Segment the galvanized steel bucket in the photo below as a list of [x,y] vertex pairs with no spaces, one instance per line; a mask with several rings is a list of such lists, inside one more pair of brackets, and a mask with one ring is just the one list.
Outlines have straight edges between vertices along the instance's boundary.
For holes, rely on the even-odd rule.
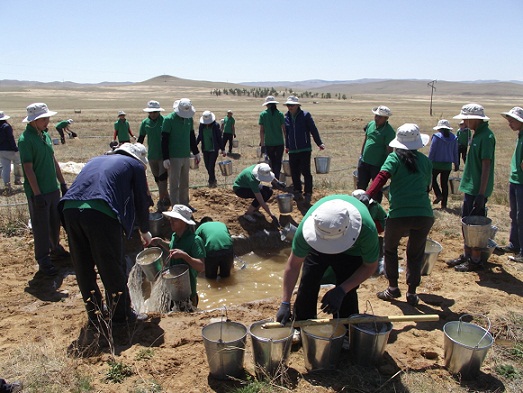
[[232,144],[233,148],[238,148],[239,146],[239,140],[237,139],[233,139]]
[[189,273],[189,267],[184,264],[178,264],[169,267],[163,270],[161,274],[162,279],[168,281],[168,287],[170,291],[171,299],[175,301],[183,301],[189,299],[191,294],[191,289]]
[[393,327],[392,323],[388,322],[369,322],[371,323],[350,324],[350,343],[349,347],[353,358],[356,363],[362,365],[371,365],[380,360],[383,355],[390,333]]
[[443,249],[441,244],[431,239],[427,239],[426,243],[425,248],[424,256],[422,264],[421,273],[423,275],[430,275],[440,253]]
[[490,218],[483,216],[467,216],[462,218],[462,229],[464,238],[464,242],[466,246],[473,248],[487,248],[492,229],[492,221]]
[[277,196],[278,207],[281,214],[288,214],[292,213],[293,207],[292,203],[293,199],[293,194],[287,193],[285,194],[281,194]]
[[448,181],[449,181],[450,190],[451,194],[459,194],[459,187],[461,180],[461,178],[457,177],[450,177]]
[[149,282],[154,282],[163,268],[163,258],[162,260],[163,253],[162,249],[158,247],[152,247],[144,250],[137,254],[136,259],[136,263],[140,266],[146,277]]
[[325,325],[315,325],[305,326],[301,328],[302,335],[302,342],[305,361],[305,366],[308,371],[328,370],[332,370],[337,368],[338,363],[343,343],[347,330],[343,324],[327,324]]
[[196,157],[192,155],[191,155],[189,159],[190,165],[190,169],[197,169],[199,168],[199,164],[196,160]]
[[315,168],[317,174],[325,174],[329,173],[330,166],[330,162],[331,158],[327,156],[322,156],[324,157],[317,156],[319,157],[314,157]]
[[232,161],[230,160],[226,160],[218,163],[221,173],[224,176],[228,176],[232,174]]
[[358,188],[358,170],[354,170],[353,173],[353,182],[354,190],[357,190]]
[[291,172],[290,164],[289,160],[283,160],[282,163],[283,173],[284,171],[285,176],[290,176],[292,175]]

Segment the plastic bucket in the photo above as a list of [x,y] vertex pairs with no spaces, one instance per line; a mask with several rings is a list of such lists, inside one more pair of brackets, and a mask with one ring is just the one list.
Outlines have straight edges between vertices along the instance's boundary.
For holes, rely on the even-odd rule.
[[388,322],[369,322],[371,323],[350,324],[350,342],[349,349],[356,364],[363,365],[371,365],[380,360],[383,355],[390,333],[393,327],[392,323]]
[[283,214],[289,214],[292,212],[293,208],[292,204],[293,198],[293,194],[287,193],[285,194],[281,194],[277,196],[277,200],[280,213]]
[[224,176],[228,176],[232,174],[232,161],[228,160],[224,161],[222,161],[218,163],[221,173]]
[[353,172],[353,182],[354,190],[358,189],[358,172],[359,171],[355,170]]
[[156,213],[149,213],[149,226],[151,234],[153,237],[160,236],[161,234],[163,225],[165,221],[164,222],[163,214],[158,212],[154,212]]
[[170,290],[171,300],[176,301],[181,301],[189,299],[191,294],[191,289],[189,273],[189,267],[184,264],[177,264],[179,265],[174,265],[167,268],[162,271],[161,274],[162,279],[167,281],[169,290]]
[[327,156],[323,156],[325,157],[314,157],[315,168],[317,174],[325,174],[329,173],[330,165],[330,160],[331,158]]
[[190,169],[197,169],[199,168],[199,164],[196,160],[196,157],[192,156],[191,155],[189,159],[190,161]]
[[232,144],[233,148],[237,148],[239,147],[239,143],[238,139],[233,139]]
[[459,187],[461,180],[461,178],[457,177],[450,177],[448,181],[449,181],[449,186],[451,194],[459,194]]
[[294,236],[297,229],[298,228],[291,223],[288,223],[280,232],[282,242],[286,240],[292,242]]
[[484,316],[488,322],[488,330],[482,327],[471,323],[462,322],[463,315],[459,320],[446,323],[443,327],[444,337],[444,353],[445,365],[452,374],[461,374],[461,378],[468,379],[474,377],[479,371],[489,349],[493,344],[494,340],[493,336],[489,333],[490,327],[490,320]]
[[302,335],[302,342],[306,369],[309,371],[326,370],[331,370],[336,368],[338,363],[343,343],[347,330],[344,325],[326,324],[324,325],[315,325],[305,326],[301,328]]
[[497,244],[494,240],[490,239],[489,239],[487,244],[487,248],[481,250],[481,261],[482,263],[486,263],[492,255],[497,246]]
[[275,377],[280,376],[285,372],[290,351],[292,345],[293,329],[288,327],[269,329],[263,329],[262,326],[266,321],[254,322],[250,327],[249,332],[252,340],[254,363],[256,374],[258,378],[267,377],[271,379]]
[[462,227],[465,245],[469,247],[476,248],[487,248],[488,243],[491,233],[492,220],[490,218],[483,216],[469,216],[462,218]]
[[162,257],[163,253],[161,249],[157,247],[152,247],[144,250],[137,254],[136,259],[136,263],[140,266],[146,277],[148,281],[153,282],[155,281],[158,275],[162,271],[163,265],[163,261]]
[[289,160],[283,160],[282,163],[283,172],[285,175],[286,176],[291,176],[291,171],[290,164]]
[[204,342],[205,349],[211,375],[215,378],[220,379],[227,379],[230,377],[240,377],[243,371],[243,367],[247,330],[244,325],[236,322],[224,321],[209,324],[202,329],[202,335]]
[[423,275],[430,275],[439,255],[443,248],[439,243],[431,239],[427,239],[425,247],[425,251],[423,260],[422,264],[421,273]]

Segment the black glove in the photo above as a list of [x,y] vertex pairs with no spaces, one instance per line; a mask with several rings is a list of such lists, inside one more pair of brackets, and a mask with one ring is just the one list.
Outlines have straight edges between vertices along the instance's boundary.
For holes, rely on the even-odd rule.
[[273,187],[279,190],[283,190],[287,187],[286,186],[285,182],[277,181],[276,180],[273,184]]
[[474,209],[478,210],[482,210],[485,208],[486,200],[485,196],[481,194],[480,194],[476,196],[475,197],[473,204]]
[[290,304],[286,303],[281,303],[281,304],[278,311],[276,315],[276,321],[281,323],[284,324],[288,322],[291,317],[291,315]]
[[68,190],[67,184],[65,183],[61,183],[60,186],[62,197],[65,196],[65,195]]
[[278,218],[274,215],[271,216],[272,222],[272,223],[276,225],[278,228],[280,225]]
[[367,207],[369,207],[370,203],[370,199],[371,199],[369,195],[365,193],[363,193],[357,197],[360,201],[361,202]]
[[326,293],[323,297],[321,303],[321,310],[327,313],[334,314],[338,312],[345,296],[345,292],[339,285]]
[[35,195],[33,196],[34,206],[39,209],[41,209],[45,208],[47,204],[43,195],[41,194],[37,195]]

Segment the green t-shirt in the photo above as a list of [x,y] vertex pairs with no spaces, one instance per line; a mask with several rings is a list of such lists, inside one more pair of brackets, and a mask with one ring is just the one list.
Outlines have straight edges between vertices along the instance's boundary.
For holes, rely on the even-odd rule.
[[235,119],[231,116],[232,117],[225,116],[223,125],[224,123],[223,133],[226,134],[233,134],[233,127],[235,124]]
[[252,171],[256,165],[256,164],[248,167],[241,171],[234,181],[233,186],[234,191],[239,188],[247,188],[251,189],[255,193],[260,193],[259,185],[260,183],[253,174]]
[[521,166],[523,159],[522,155],[523,145],[523,131],[519,131],[515,150],[512,157],[511,164],[511,172],[509,178],[509,183],[519,184],[523,184],[523,171]]
[[69,122],[67,120],[63,120],[65,121],[62,121],[56,124],[55,128],[59,129],[63,129],[67,127],[68,125],[69,127]]
[[457,134],[457,137],[458,145],[467,146],[469,141],[470,135],[471,137],[471,132],[469,128],[458,129],[456,136]]
[[[59,189],[59,184],[57,178],[52,141],[47,132],[43,132],[41,137],[38,135],[38,131],[29,124],[27,124],[26,128],[19,138],[18,142],[18,146],[20,154],[21,163],[32,163],[37,182],[41,193],[46,194],[53,192]],[[24,183],[24,191],[27,197],[32,197],[34,193],[27,179]],[[23,164],[22,166],[26,180],[27,178]]]
[[124,120],[118,119],[114,124],[114,128],[117,134],[117,136],[119,143],[129,142],[130,140],[130,133],[129,135],[130,126],[127,120],[123,119]]
[[490,160],[490,171],[485,196],[487,198],[492,194],[494,182],[495,149],[496,141],[493,132],[490,130],[488,122],[482,122],[476,131],[474,131],[467,155],[467,159],[465,164],[461,182],[460,181],[459,191],[474,196],[478,195],[481,181],[482,165],[482,161],[487,159]]
[[147,136],[148,156],[148,160],[162,160],[161,141],[161,131],[164,118],[161,114],[156,120],[153,120],[148,117],[142,121],[139,132],[139,136]]
[[206,222],[202,224],[196,229],[195,234],[201,238],[204,243],[206,254],[209,254],[209,252],[214,252],[227,249],[231,249],[233,245],[233,242],[227,227],[224,223],[217,221],[210,222]]
[[190,157],[191,150],[190,141],[191,132],[193,131],[193,118],[183,118],[179,116],[174,112],[166,116],[165,116],[162,127],[162,133],[166,133],[169,134],[169,158],[186,158]]
[[375,121],[372,121],[368,123],[366,130],[366,139],[362,156],[362,161],[373,166],[381,167],[385,161],[388,153],[387,151],[389,144],[395,137],[395,132],[391,125],[387,122],[377,129]]
[[[173,234],[169,245],[170,249],[179,249],[185,252],[192,257],[198,259],[203,259],[206,257],[204,245],[202,239],[194,234],[188,227],[179,239],[175,232]],[[171,258],[170,262],[170,266],[181,264],[189,266],[190,281],[191,287],[191,297],[194,297],[197,293],[197,280],[198,272],[188,264],[182,258],[175,259]]]
[[390,206],[388,216],[391,218],[421,216],[433,217],[433,212],[428,192],[432,179],[432,163],[425,155],[415,150],[416,158],[417,171],[414,173],[409,172],[406,166],[400,159],[396,152],[390,153],[380,170],[388,172],[391,176],[389,199]]
[[209,151],[213,152],[214,150],[213,137],[213,129],[212,125],[208,126],[204,126],[202,132],[203,130],[202,150],[210,152]]
[[74,209],[74,208],[83,210],[84,209],[91,209],[96,210],[114,219],[118,219],[117,215],[111,208],[106,201],[99,199],[89,200],[84,201],[78,200],[66,200],[63,206],[63,210],[70,209]]
[[282,127],[285,123],[284,116],[280,111],[276,110],[273,112],[267,109],[260,113],[259,120],[259,125],[263,125],[264,129],[264,139],[265,146],[277,146],[284,145],[284,137]]
[[354,256],[362,256],[363,263],[370,264],[376,262],[379,256],[379,242],[376,227],[372,218],[366,206],[357,199],[351,196],[342,194],[336,194],[322,198],[313,206],[307,212],[297,229],[292,244],[292,251],[295,256],[303,258],[307,256],[313,249],[305,240],[303,236],[303,224],[320,205],[328,201],[335,199],[340,199],[350,203],[356,207],[362,218],[362,225],[359,236],[353,245],[341,254]]

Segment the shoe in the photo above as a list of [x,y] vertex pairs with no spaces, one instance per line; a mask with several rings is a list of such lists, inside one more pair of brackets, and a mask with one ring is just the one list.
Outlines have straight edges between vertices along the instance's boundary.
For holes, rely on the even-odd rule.
[[273,187],[274,189],[283,190],[287,187],[286,186],[285,182],[277,181],[276,180],[273,184]]
[[379,299],[389,301],[395,300],[401,296],[401,292],[400,292],[399,288],[392,290],[388,287],[386,290],[379,292],[376,294]]
[[417,294],[406,293],[406,300],[408,304],[414,307],[418,305],[419,302],[419,298]]
[[257,210],[251,215],[259,218],[264,218],[264,216],[260,211]]
[[18,179],[19,180],[15,180],[14,184],[17,185],[22,185],[22,181]]
[[470,272],[483,270],[483,264],[480,262],[474,262],[469,258],[464,262],[454,267],[455,270],[459,272]]
[[447,266],[452,267],[454,267],[462,264],[468,260],[469,258],[462,254],[457,258],[452,260],[446,261]]
[[436,198],[435,198],[432,203],[434,204],[438,204],[442,201],[442,197],[441,196]]
[[310,204],[311,202],[312,195],[308,193],[304,194],[304,199],[305,203]]
[[138,313],[133,310],[132,310],[130,314],[127,316],[126,320],[121,321],[115,320],[113,320],[113,325],[116,326],[122,326],[135,324],[137,323],[146,321],[148,318],[148,314],[144,313]]
[[294,197],[292,198],[296,201],[300,201],[303,200],[303,196],[301,192],[294,192]]
[[511,256],[508,257],[509,260],[520,263],[523,263],[523,254],[519,253],[517,255]]
[[59,246],[59,247],[57,250],[51,251],[50,256],[51,261],[54,261],[68,258],[70,257],[70,253],[67,251],[61,246]]
[[255,217],[252,215],[248,214],[244,214],[242,217],[247,221],[251,223],[255,223],[256,221]]
[[16,381],[17,382],[8,383],[4,385],[3,390],[5,392],[13,393],[20,392],[22,391],[23,387],[23,386],[22,382]]
[[518,254],[519,252],[519,250],[511,245],[510,243],[509,245],[508,245],[501,247],[497,247],[496,249],[502,252],[507,253],[511,253]]
[[58,273],[58,269],[52,264],[50,260],[42,261],[39,265],[39,271],[48,276],[56,276]]
[[217,186],[217,182],[215,181],[211,182],[208,183],[209,188],[216,188]]
[[294,329],[292,340],[292,344],[301,344],[301,330],[297,329]]

